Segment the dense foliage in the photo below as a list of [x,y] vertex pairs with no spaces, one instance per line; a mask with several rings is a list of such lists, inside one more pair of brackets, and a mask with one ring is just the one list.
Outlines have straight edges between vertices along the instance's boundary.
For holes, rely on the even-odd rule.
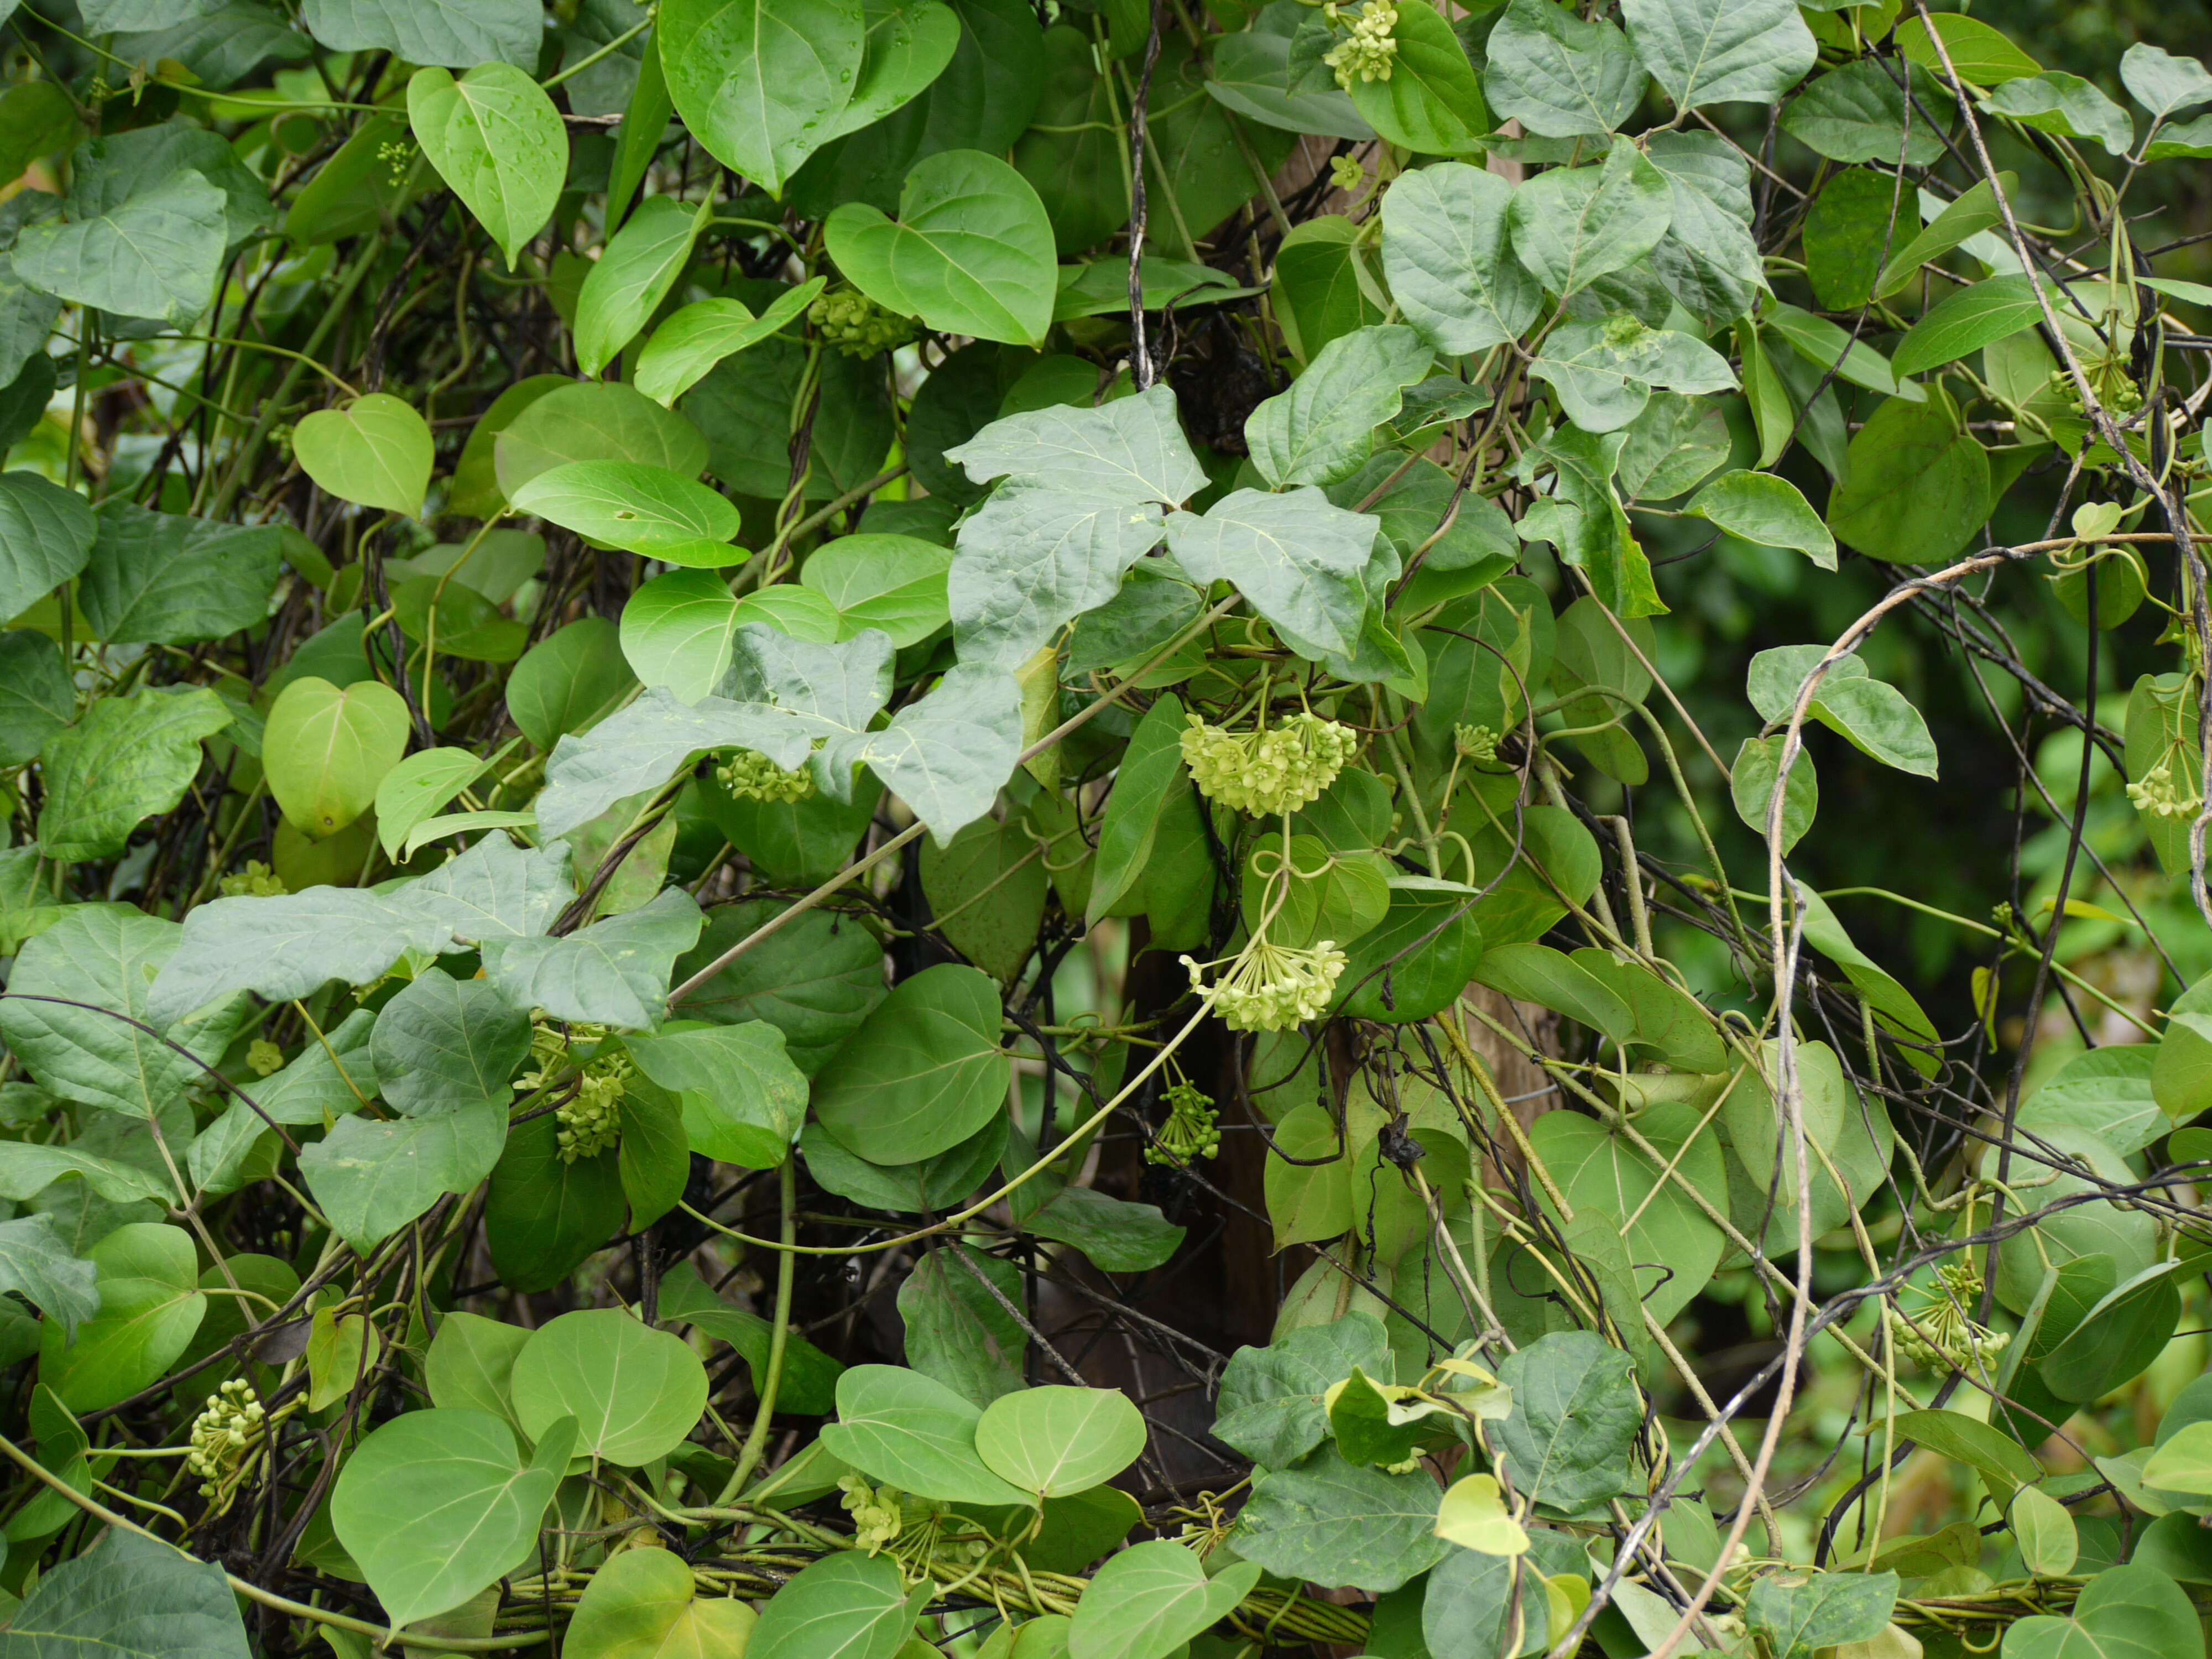
[[0,0],[0,1659],[538,1650],[576,1659],[1238,1659],[1267,1647],[1425,1659],[2201,1655],[2212,1590],[2211,1236],[2193,1180],[2211,1158],[2211,605],[2198,526],[2210,288],[2190,280],[2212,71],[2146,41],[1829,0]]

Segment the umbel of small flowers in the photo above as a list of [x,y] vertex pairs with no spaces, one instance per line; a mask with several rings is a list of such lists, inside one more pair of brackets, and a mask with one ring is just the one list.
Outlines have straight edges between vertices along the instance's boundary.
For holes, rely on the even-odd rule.
[[1298,810],[1316,799],[1330,785],[1357,749],[1358,734],[1348,727],[1306,711],[1252,732],[1237,732],[1209,725],[1196,714],[1190,715],[1180,744],[1185,762],[1198,788],[1209,798],[1252,816],[1272,817]]

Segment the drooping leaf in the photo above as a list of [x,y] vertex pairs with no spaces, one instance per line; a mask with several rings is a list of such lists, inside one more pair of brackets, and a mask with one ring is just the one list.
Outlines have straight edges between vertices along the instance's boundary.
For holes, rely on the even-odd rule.
[[56,586],[76,576],[86,567],[98,532],[98,521],[82,497],[27,471],[0,473],[0,615],[12,619]]
[[281,533],[274,527],[248,528],[184,515],[148,512],[126,501],[109,501],[98,514],[98,531],[77,595],[88,625],[98,638],[113,643],[187,644],[221,637],[263,621],[280,567]]
[[823,1429],[821,1440],[832,1454],[885,1483],[921,1497],[950,1502],[994,1504],[1032,1504],[1034,1499],[988,1470],[975,1449],[980,1409],[954,1392],[915,1371],[884,1365],[861,1365],[847,1370],[837,1383],[838,1419]]
[[135,1659],[135,1656],[161,1654],[170,1659],[247,1659],[250,1650],[234,1593],[221,1566],[196,1559],[161,1540],[117,1528],[106,1530],[85,1553],[55,1564],[0,1629],[0,1652],[10,1659],[58,1659],[65,1653],[86,1659]]
[[1256,1582],[1261,1570],[1251,1562],[1238,1562],[1209,1579],[1195,1553],[1178,1541],[1162,1539],[1138,1545],[1113,1555],[1085,1590],[1066,1635],[1071,1659],[1164,1659],[1220,1620],[1243,1599]]
[[866,19],[860,0],[675,0],[654,31],[669,92],[687,127],[717,160],[776,194],[805,157],[832,137],[831,119],[850,102],[865,52]]
[[550,221],[567,172],[567,135],[551,100],[526,72],[507,63],[478,64],[459,79],[434,66],[417,70],[407,85],[410,124],[428,159],[507,256],[508,269],[514,270],[521,250]]
[[271,707],[263,739],[264,764],[271,793],[290,823],[317,838],[331,836],[349,826],[374,804],[379,786],[404,753],[411,727],[406,704],[395,690],[371,679],[341,688],[314,677],[302,677],[288,684]]
[[1391,289],[1410,322],[1439,350],[1454,355],[1480,351],[1517,337],[1534,320],[1541,303],[1540,289],[1508,248],[1507,211],[1513,189],[1504,179],[1474,165],[1441,163],[1404,174],[1384,196],[1382,257]]
[[658,1024],[673,963],[696,939],[702,921],[696,904],[681,888],[671,888],[639,909],[595,922],[565,939],[511,937],[486,940],[483,951],[484,973],[516,1008],[542,1007],[556,1018],[646,1030]]

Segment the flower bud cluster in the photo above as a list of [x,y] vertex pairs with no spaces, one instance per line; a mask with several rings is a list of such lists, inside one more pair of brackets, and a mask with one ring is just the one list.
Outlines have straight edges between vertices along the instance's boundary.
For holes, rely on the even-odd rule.
[[1489,764],[1496,760],[1500,734],[1486,726],[1455,724],[1454,727],[1455,752],[1461,757],[1472,760],[1480,764]]
[[621,1133],[620,1103],[635,1066],[626,1055],[611,1054],[592,1060],[584,1066],[574,1097],[556,1108],[556,1143],[562,1162],[568,1164],[598,1156],[617,1144]]
[[868,357],[903,344],[915,337],[915,321],[883,308],[856,289],[842,286],[822,294],[809,307],[808,317],[824,342],[849,357]]
[[1333,999],[1335,985],[1348,957],[1328,939],[1306,948],[1279,946],[1263,937],[1252,942],[1231,964],[1229,974],[1207,992],[1202,979],[1206,967],[1186,955],[1179,958],[1190,974],[1194,990],[1202,992],[1231,1030],[1279,1031],[1320,1017]]
[[191,1424],[187,1471],[201,1479],[201,1496],[215,1497],[222,1481],[239,1468],[251,1446],[261,1437],[264,1417],[264,1407],[252,1395],[251,1384],[241,1377],[222,1382],[218,1391],[206,1397],[205,1407]]
[[[1352,20],[1350,34],[1325,54],[1322,61],[1334,70],[1340,88],[1348,90],[1356,83],[1390,80],[1399,45],[1393,35],[1398,18],[1397,9],[1387,0],[1365,0],[1357,17]],[[1340,21],[1340,7],[1333,3],[1324,8],[1332,21]]]
[[1329,787],[1357,748],[1358,736],[1351,728],[1307,712],[1254,732],[1236,732],[1208,725],[1194,714],[1181,738],[1181,752],[1201,793],[1251,816],[1274,816],[1297,810],[1310,803]]
[[1938,1287],[1927,1306],[1913,1310],[1909,1318],[1894,1305],[1885,1308],[1885,1317],[1897,1349],[1927,1370],[1939,1372],[1962,1369],[1972,1364],[1990,1362],[2009,1345],[2010,1333],[1990,1329],[1973,1322],[1966,1309],[1978,1299],[1982,1286],[1981,1274],[1971,1262],[1947,1264],[1937,1269]]
[[282,896],[288,891],[283,882],[272,872],[269,866],[259,860],[249,860],[243,871],[222,878],[218,884],[218,891],[222,896]]
[[1186,1167],[1195,1159],[1211,1159],[1218,1154],[1220,1137],[1212,1098],[1185,1080],[1171,1086],[1164,1092],[1170,1110],[1168,1117],[1155,1133],[1153,1143],[1144,1151],[1145,1160],[1153,1164]]
[[811,798],[816,792],[815,781],[810,767],[786,769],[756,750],[740,750],[716,767],[716,778],[733,796],[774,803],[792,803]]

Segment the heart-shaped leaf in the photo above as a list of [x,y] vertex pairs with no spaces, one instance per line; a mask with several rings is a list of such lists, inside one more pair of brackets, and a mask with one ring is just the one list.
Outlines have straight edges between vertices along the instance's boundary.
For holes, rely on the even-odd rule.
[[1035,188],[1007,163],[975,150],[947,150],[921,161],[906,176],[896,222],[866,203],[848,203],[831,214],[824,227],[830,254],[851,283],[878,304],[944,332],[1030,346],[1041,344],[1051,322],[1058,279],[1052,227]]
[[567,174],[568,147],[565,129],[550,98],[528,74],[509,64],[479,64],[458,79],[437,66],[418,70],[408,82],[407,100],[410,126],[429,161],[505,253],[511,271],[522,249],[550,221]]
[[[586,460],[567,463],[539,474],[514,491],[510,500],[517,511],[535,514],[602,544],[647,554],[696,543],[728,544],[738,533],[742,521],[737,506],[709,487],[665,468],[629,461]],[[723,562],[737,563],[744,556],[732,548]]]
[[407,746],[410,722],[405,702],[394,690],[374,680],[364,680],[342,689],[318,678],[305,678],[287,684],[270,710],[263,737],[263,762],[270,789],[289,823],[314,838],[331,836],[354,822],[373,804],[382,780],[398,764]]
[[380,508],[408,518],[419,517],[435,459],[428,426],[411,406],[388,393],[373,392],[356,398],[343,408],[317,410],[299,421],[293,435],[294,452],[304,471],[327,493],[356,504]]

